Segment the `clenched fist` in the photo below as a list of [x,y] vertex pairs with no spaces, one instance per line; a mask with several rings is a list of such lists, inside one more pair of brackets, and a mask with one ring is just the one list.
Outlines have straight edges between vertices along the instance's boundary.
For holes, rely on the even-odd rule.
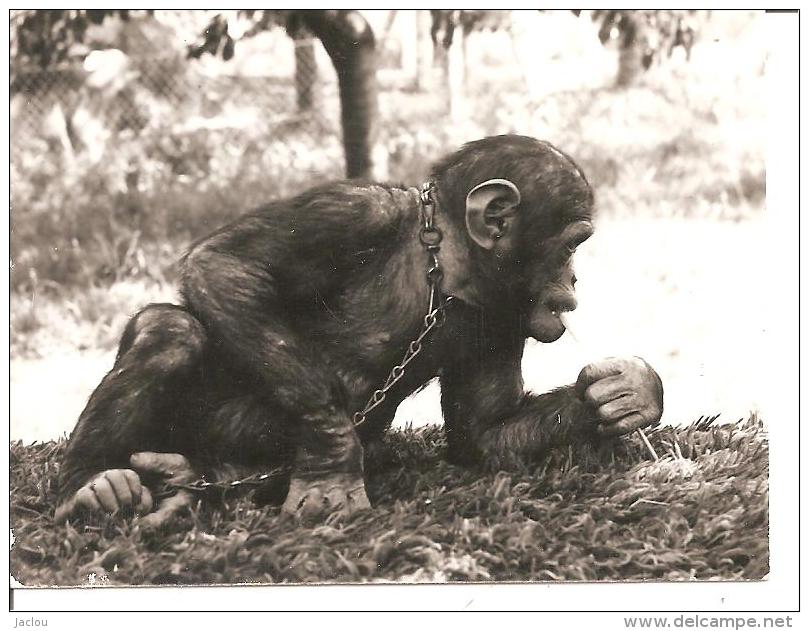
[[579,374],[575,388],[578,395],[594,409],[597,423],[596,431],[603,436],[618,436],[652,424],[660,420],[663,410],[663,389],[661,379],[650,365],[640,358],[610,358],[587,365]]

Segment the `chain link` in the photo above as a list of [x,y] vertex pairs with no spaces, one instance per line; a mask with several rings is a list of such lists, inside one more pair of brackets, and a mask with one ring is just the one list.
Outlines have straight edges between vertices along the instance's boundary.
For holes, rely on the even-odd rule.
[[383,403],[389,390],[404,377],[407,367],[422,351],[424,341],[434,328],[442,326],[445,319],[445,308],[452,301],[452,296],[440,299],[440,285],[443,275],[437,256],[443,236],[441,230],[434,225],[435,206],[434,197],[434,183],[428,182],[423,184],[419,194],[422,226],[419,232],[419,240],[428,252],[428,262],[426,275],[430,291],[428,309],[423,319],[422,329],[417,337],[410,342],[401,361],[392,368],[382,387],[374,391],[365,406],[353,415],[354,426],[359,427],[365,422],[369,413]]
[[271,478],[277,477],[288,472],[288,468],[284,467],[279,467],[268,472],[247,476],[243,478],[229,481],[211,482],[201,478],[192,482],[186,483],[169,483],[165,485],[164,489],[152,495],[154,499],[161,499],[173,495],[179,490],[185,490],[193,493],[202,494],[211,489],[217,489],[224,492],[242,487],[259,486]]
[[[404,377],[407,366],[423,351],[423,343],[433,330],[443,325],[445,320],[445,308],[454,300],[452,296],[441,297],[440,285],[444,274],[437,257],[443,237],[441,230],[434,225],[435,207],[433,182],[428,182],[422,185],[419,196],[420,203],[421,225],[418,238],[427,252],[427,267],[426,276],[429,288],[429,300],[427,312],[423,318],[421,330],[417,337],[410,342],[400,362],[393,366],[383,385],[372,393],[364,407],[353,415],[354,428],[359,427],[366,421],[368,414],[384,402],[389,391]],[[260,485],[269,479],[285,473],[288,469],[280,468],[269,472],[225,482],[211,482],[201,479],[185,484],[168,484],[165,490],[155,496],[157,499],[168,496],[180,489],[202,494],[213,487],[224,492],[246,486]]]
[[[405,376],[406,367],[423,351],[423,342],[433,329],[442,325],[444,320],[443,316],[445,307],[451,302],[452,298],[448,296],[444,301],[424,316],[422,329],[418,336],[410,342],[401,361],[392,368],[383,386],[379,389],[375,390],[362,410],[355,412],[353,419],[354,426],[359,427],[365,422],[368,414],[385,401],[388,391]],[[431,304],[436,299],[431,295]]]

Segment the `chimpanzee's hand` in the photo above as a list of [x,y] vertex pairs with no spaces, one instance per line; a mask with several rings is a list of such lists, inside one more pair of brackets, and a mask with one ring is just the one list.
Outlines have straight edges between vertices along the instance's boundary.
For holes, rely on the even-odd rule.
[[663,389],[661,380],[655,371],[641,358],[628,358],[624,359],[610,358],[586,366],[580,373],[576,385],[576,391],[581,398],[592,406],[596,412],[598,425],[596,431],[603,436],[615,436],[625,434],[656,422],[661,418],[663,409]]
[[136,472],[130,469],[110,469],[102,472],[86,483],[69,499],[56,508],[54,519],[57,523],[61,523],[74,516],[85,514],[111,514],[121,510],[131,510],[137,515],[144,515],[152,509],[153,501],[149,489],[142,485],[139,477]]

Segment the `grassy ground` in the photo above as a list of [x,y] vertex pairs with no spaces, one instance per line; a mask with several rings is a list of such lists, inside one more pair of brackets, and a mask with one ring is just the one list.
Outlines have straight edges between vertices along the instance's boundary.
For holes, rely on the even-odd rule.
[[653,463],[635,436],[600,453],[582,448],[553,454],[544,465],[532,471],[483,475],[446,464],[441,457],[446,443],[436,426],[392,433],[369,465],[368,491],[375,508],[346,520],[310,528],[292,525],[274,506],[256,507],[249,497],[226,499],[223,510],[203,503],[167,533],[144,533],[117,517],[97,526],[54,526],[51,522],[61,443],[11,444],[11,518],[15,542],[11,552],[12,573],[23,585],[156,584],[307,582],[448,581],[558,581],[761,579],[769,572],[768,527],[768,443],[765,430],[755,417],[736,425],[715,425],[710,418],[682,428],[663,427],[649,434],[662,460]]

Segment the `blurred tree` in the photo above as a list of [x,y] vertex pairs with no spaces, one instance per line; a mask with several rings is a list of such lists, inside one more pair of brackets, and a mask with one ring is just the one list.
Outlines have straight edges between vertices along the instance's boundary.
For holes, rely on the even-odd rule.
[[295,72],[296,100],[299,113],[306,113],[312,110],[314,103],[314,88],[317,72],[314,42],[302,32],[293,36],[295,43]]
[[[316,66],[315,51],[311,41],[312,36],[291,11],[275,10],[267,10],[259,12],[255,10],[241,10],[239,16],[253,23],[241,37],[248,38],[276,27],[284,28],[295,44],[295,75],[296,101],[299,113],[305,113],[312,109],[314,102],[314,86],[316,78]],[[219,55],[226,61],[233,57],[235,50],[235,42],[228,32],[228,21],[219,13],[210,21],[201,34],[201,41],[188,46],[189,57],[198,58],[207,53],[215,56]]]
[[[655,60],[672,55],[676,47],[682,47],[688,60],[698,32],[698,14],[710,12],[693,10],[595,10],[590,13],[591,19],[599,25],[598,35],[602,44],[606,45],[617,40],[619,52],[619,67],[615,85],[623,87],[631,84],[643,70],[647,70]],[[432,22],[431,32],[439,64],[448,65],[446,52],[452,46],[456,26],[461,26],[463,43],[470,32],[485,30],[510,30],[510,11],[496,10],[431,10]],[[579,16],[583,11],[573,10],[574,15]],[[452,81],[448,80],[446,84],[452,86]]]
[[[10,87],[13,95],[19,95],[33,103],[44,104],[49,109],[42,132],[49,141],[57,140],[64,156],[72,163],[75,150],[88,148],[94,144],[88,140],[99,128],[75,121],[76,111],[83,106],[86,112],[101,109],[102,104],[88,95],[92,92],[102,96],[105,106],[120,114],[114,119],[110,116],[110,128],[115,132],[127,129],[137,132],[144,127],[148,119],[131,83],[138,75],[126,53],[131,38],[119,34],[121,45],[109,50],[92,50],[84,41],[98,37],[91,27],[100,25],[110,18],[117,19],[123,33],[129,29],[130,34],[136,32],[142,23],[157,24],[149,18],[154,11],[104,10],[26,10],[10,11]],[[83,64],[67,63],[82,60]],[[99,47],[96,39],[92,47]]]
[[428,78],[431,65],[430,53],[435,49],[431,41],[431,21],[429,13],[423,10],[418,10],[416,18],[416,73],[414,85],[416,90],[425,90],[428,86]]
[[464,46],[451,47],[455,36],[455,29],[462,11],[458,10],[430,10],[431,22],[430,34],[433,44],[433,64],[439,71],[438,82],[441,87],[440,92],[446,97],[445,106],[446,110],[454,121],[458,121],[463,115],[465,96],[465,70],[463,60]]
[[591,15],[592,20],[599,24],[599,40],[605,45],[612,41],[617,41],[619,52],[619,66],[616,81],[616,86],[623,87],[631,84],[643,70],[647,70],[653,62],[667,56],[671,56],[677,47],[682,47],[688,60],[697,34],[697,10],[594,10]]
[[[377,99],[375,39],[371,27],[359,12],[350,10],[245,10],[239,13],[254,23],[244,36],[254,35],[269,28],[283,27],[293,39],[300,41],[308,31],[320,40],[331,59],[338,77],[347,177],[372,177],[372,151],[377,135],[378,104]],[[46,68],[69,58],[83,42],[89,24],[100,24],[107,18],[130,19],[131,10],[60,10],[40,9],[15,11],[11,17],[12,88],[15,68],[33,64]],[[235,51],[235,41],[230,34],[227,18],[217,13],[202,32],[200,41],[188,46],[189,57],[198,58],[207,53],[231,60]],[[296,50],[296,86],[298,107],[304,111],[312,106],[313,50],[300,45]],[[140,12],[153,15],[153,10]]]
[[[466,99],[466,85],[468,76],[466,47],[468,35],[474,31],[485,31],[510,30],[510,11],[496,10],[430,10],[431,22],[430,34],[433,42],[434,65],[438,67],[441,74],[440,84],[444,86],[447,99],[447,109],[453,119],[459,120],[467,116]],[[456,41],[455,32],[460,25],[460,46],[451,46]]]
[[69,58],[73,51],[82,44],[90,23],[99,24],[109,15],[116,15],[125,20],[129,19],[129,10],[55,10],[17,10],[11,12],[10,47],[12,78],[16,69],[26,66],[37,65],[45,69]]
[[[344,147],[347,178],[370,178],[373,174],[372,151],[376,140],[378,112],[376,73],[376,41],[372,28],[359,12],[350,10],[242,10],[239,15],[254,22],[242,37],[248,37],[274,27],[282,27],[294,39],[302,39],[307,31],[318,38],[331,59],[338,77]],[[188,47],[191,57],[198,57],[205,53],[220,54],[225,60],[233,56],[234,42],[227,29],[227,20],[217,14],[203,32],[203,42]],[[311,105],[311,85],[308,77],[296,76],[296,85],[299,105]],[[305,60],[301,57],[298,69],[303,73]]]
[[348,177],[372,177],[372,151],[378,135],[378,105],[376,71],[376,44],[374,34],[369,24],[357,11],[345,10],[311,10],[296,12],[297,19],[321,41],[336,70],[339,86],[343,140],[346,162],[346,173]]

